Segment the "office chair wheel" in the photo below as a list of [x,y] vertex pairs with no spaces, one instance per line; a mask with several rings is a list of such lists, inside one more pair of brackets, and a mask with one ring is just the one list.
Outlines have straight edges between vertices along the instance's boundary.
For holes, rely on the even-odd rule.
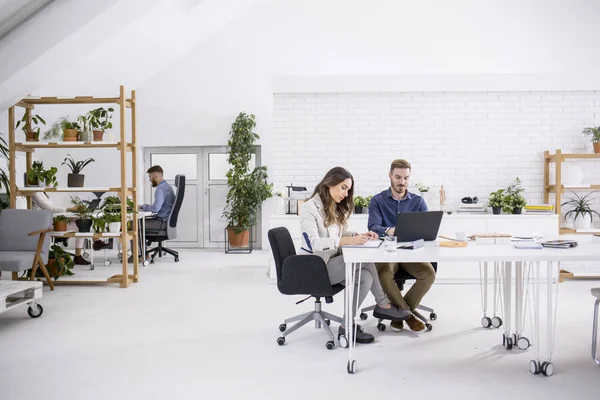
[[279,325],[279,329],[281,332],[285,332],[287,328],[287,325],[285,324],[281,324]]
[[328,319],[324,319],[325,322],[329,327],[331,323],[332,322]]
[[554,369],[554,367],[552,363],[550,362],[543,362],[541,366],[541,371],[543,375],[548,376],[548,377],[553,375]]
[[119,260],[122,260],[123,256],[121,252],[118,252],[117,256]]
[[505,346],[506,350],[512,350],[513,346],[512,338],[508,337],[509,338],[505,338]]
[[435,312],[431,312],[433,313],[430,313],[430,319],[431,321],[435,321],[437,318],[437,314]]
[[338,338],[339,343],[341,348],[347,348],[348,346],[348,342],[347,338],[343,335],[339,335]]
[[108,267],[109,266],[112,264],[110,260],[105,260],[104,263],[104,265]]
[[350,374],[355,374],[356,370],[356,360],[349,360],[347,366],[347,372]]
[[176,262],[179,262],[179,257],[177,257],[173,260]]
[[425,323],[426,329],[426,331],[429,332],[433,329],[433,326],[431,324],[427,323],[426,325]]
[[369,317],[368,316],[366,313],[362,312],[361,312],[359,316],[361,320],[365,320]]
[[490,328],[492,325],[492,320],[488,317],[483,317],[481,320],[481,325],[485,328]]
[[143,260],[145,261],[141,264],[145,267],[148,267],[150,263],[149,260]]
[[277,340],[278,345],[282,346],[283,345],[285,344],[285,337],[279,337]]
[[334,349],[335,345],[334,341],[329,341],[326,343],[326,347],[329,351],[330,350]]
[[29,316],[32,318],[36,318],[40,317],[43,313],[43,307],[39,304],[36,303],[36,305],[35,310],[33,307],[29,306],[27,311]]
[[88,259],[90,256],[89,252],[85,251],[84,251],[82,255],[84,259]]
[[378,331],[381,331],[382,332],[386,330],[386,325],[383,323],[378,323],[377,326]]
[[536,375],[540,374],[541,370],[538,362],[534,360],[531,360],[530,363],[530,372],[535,375]]
[[493,317],[491,321],[492,321],[492,326],[496,328],[498,328],[502,326],[503,322],[501,318],[499,317]]
[[528,339],[524,337],[522,337],[518,339],[517,343],[517,347],[522,350],[526,350],[530,347],[530,343]]

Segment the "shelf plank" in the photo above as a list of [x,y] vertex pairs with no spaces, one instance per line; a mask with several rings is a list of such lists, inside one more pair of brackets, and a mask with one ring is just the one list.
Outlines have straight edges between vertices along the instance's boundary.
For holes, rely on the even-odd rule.
[[596,153],[576,154],[564,154],[563,152],[562,156],[566,159],[591,159],[600,158],[600,153]]
[[77,97],[66,98],[52,97],[35,97],[22,99],[20,103],[35,105],[60,104],[106,104],[110,103],[115,104],[119,104],[120,100],[118,97],[100,97],[82,96]]
[[[575,187],[569,187],[565,188],[563,184],[561,187],[563,193],[567,190],[574,190],[579,191],[579,190],[583,191],[588,190],[598,190],[600,189],[600,185],[598,184],[594,184],[589,186]],[[546,185],[546,190],[552,191],[556,190],[556,185]]]
[[[122,188],[118,187],[61,187],[53,188],[31,187],[17,187],[16,196],[31,196],[38,192],[44,192],[48,193],[57,192],[65,192],[69,193],[80,192],[120,192]],[[127,189],[128,195],[134,192],[133,188],[129,187]]]
[[578,232],[574,229],[568,228],[560,228],[559,233],[562,234],[577,234],[584,235],[597,234],[597,232]]
[[[57,142],[33,142],[15,143],[15,151],[21,151],[32,152],[33,149],[64,148],[119,148],[121,144],[116,141],[106,141],[84,142],[80,141],[70,142],[64,142],[61,141]],[[126,148],[128,152],[135,146],[131,143],[126,143]]]

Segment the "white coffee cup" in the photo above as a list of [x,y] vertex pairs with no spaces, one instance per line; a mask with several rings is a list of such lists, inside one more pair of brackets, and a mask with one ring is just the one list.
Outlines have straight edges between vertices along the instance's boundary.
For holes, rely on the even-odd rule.
[[466,232],[455,232],[455,239],[459,241],[467,241],[467,236]]

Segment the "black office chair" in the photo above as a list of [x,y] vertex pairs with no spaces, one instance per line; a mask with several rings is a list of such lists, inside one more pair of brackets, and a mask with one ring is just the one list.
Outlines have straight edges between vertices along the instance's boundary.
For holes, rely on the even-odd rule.
[[[321,310],[321,297],[325,298],[326,303],[333,303],[333,296],[343,290],[344,286],[340,284],[331,285],[324,260],[320,257],[315,255],[296,255],[294,244],[288,230],[284,227],[280,227],[269,230],[268,235],[275,263],[277,276],[277,286],[281,294],[290,295],[308,295],[308,297],[295,304],[299,304],[312,297],[316,298],[314,310],[285,320],[278,328],[284,334],[276,340],[279,345],[285,345],[285,337],[314,319],[316,328],[324,328],[330,339],[326,344],[327,349],[333,349],[335,345],[334,336],[329,326],[331,320],[341,323],[343,319]],[[288,329],[287,324],[299,320],[295,325]]]
[[163,247],[163,242],[177,238],[177,226],[178,218],[185,192],[185,175],[175,175],[175,185],[177,189],[176,197],[174,205],[168,220],[164,223],[159,230],[146,230],[146,245],[150,245],[153,241],[157,243],[157,247],[148,250],[147,253],[151,255],[150,263],[153,263],[156,256],[162,257],[163,253],[173,254],[175,263],[179,261],[179,253],[175,250]]
[[[421,310],[429,313],[429,320],[416,310],[412,313],[425,324],[427,331],[431,331],[433,327],[429,322],[437,319],[437,315],[433,309],[421,304],[417,306],[417,310]],[[394,277],[395,281],[401,292],[404,290],[404,286],[407,280],[415,280],[416,278],[404,270],[399,268]],[[362,320],[366,320],[368,316],[366,312],[374,310],[375,306],[375,305],[361,309],[360,318]],[[380,331],[385,331],[386,327],[382,319],[378,319],[377,329]],[[437,274],[437,262],[432,262],[433,269]]]

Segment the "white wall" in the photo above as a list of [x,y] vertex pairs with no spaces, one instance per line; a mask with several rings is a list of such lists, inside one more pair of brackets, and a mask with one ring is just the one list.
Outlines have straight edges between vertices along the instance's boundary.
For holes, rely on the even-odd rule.
[[[389,187],[388,170],[392,159],[405,158],[413,164],[412,184],[423,181],[431,186],[434,193],[430,206],[439,205],[438,189],[444,184],[447,200],[446,205],[457,207],[464,196],[477,197],[485,202],[490,192],[505,187],[517,176],[522,180],[528,202],[541,202],[543,191],[543,151],[561,149],[565,152],[593,152],[589,136],[582,135],[581,129],[600,120],[600,91],[554,91],[550,92],[437,92],[278,94],[274,96],[274,112],[272,177],[279,188],[291,183],[308,187],[310,194],[328,169],[338,165],[348,168],[355,178],[355,194],[368,195],[377,193]],[[580,160],[572,163],[583,170],[585,183],[600,184],[600,160]]]

